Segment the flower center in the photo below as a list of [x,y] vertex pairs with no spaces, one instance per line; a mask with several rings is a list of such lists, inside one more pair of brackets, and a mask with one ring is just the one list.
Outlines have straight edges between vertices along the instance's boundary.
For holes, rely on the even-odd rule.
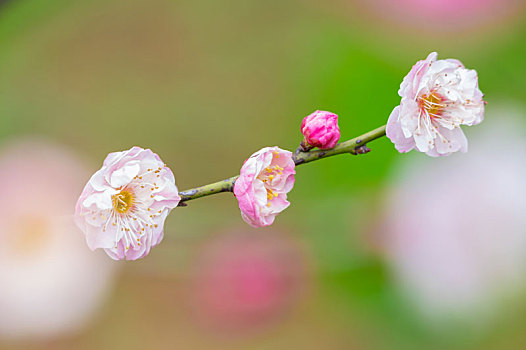
[[432,119],[440,117],[447,106],[445,103],[446,99],[441,96],[435,91],[431,91],[429,94],[425,94],[419,97],[417,103],[418,101],[419,106],[422,111],[426,111],[427,113]]
[[119,193],[112,196],[112,198],[113,208],[119,213],[123,214],[127,212],[132,208],[134,204],[135,198],[134,194],[128,189],[124,189]]
[[[284,169],[278,165],[273,166],[268,166],[259,174],[258,178],[264,183],[267,193],[267,206],[270,207],[272,199],[278,196],[278,193],[274,192],[271,187],[271,183],[275,177],[282,174]],[[276,158],[280,154],[275,154]]]
[[266,167],[259,175],[258,178],[262,180],[265,184],[268,180],[272,181],[276,175],[281,175],[284,169],[284,168],[281,167],[277,165],[273,166]]

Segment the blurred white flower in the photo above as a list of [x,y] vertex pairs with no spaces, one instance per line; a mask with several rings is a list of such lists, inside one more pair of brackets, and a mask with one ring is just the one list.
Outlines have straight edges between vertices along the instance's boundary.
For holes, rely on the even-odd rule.
[[469,155],[456,155],[447,159],[421,159],[411,167],[404,166],[393,186],[387,203],[384,229],[382,238],[385,251],[395,275],[405,290],[424,313],[435,318],[455,316],[473,320],[482,315],[490,316],[496,306],[520,291],[526,280],[526,164],[523,159],[526,152],[526,137],[525,128],[518,120],[526,115],[507,110],[493,110],[488,115],[497,117],[471,134],[472,146]]
[[13,338],[46,338],[77,331],[89,320],[108,293],[114,269],[104,255],[91,252],[86,246],[83,238],[73,221],[73,210],[78,194],[89,174],[75,157],[63,149],[42,141],[26,140],[4,145],[0,152],[0,266],[0,337]]

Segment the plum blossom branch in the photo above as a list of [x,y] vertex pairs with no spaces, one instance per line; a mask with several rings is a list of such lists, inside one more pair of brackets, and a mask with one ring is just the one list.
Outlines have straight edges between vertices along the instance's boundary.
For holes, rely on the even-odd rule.
[[[293,158],[296,165],[300,165],[333,156],[348,153],[354,155],[366,153],[370,151],[366,146],[367,143],[386,135],[386,126],[384,125],[357,137],[340,143],[330,149],[304,152],[302,151],[297,151]],[[227,179],[195,188],[179,192],[181,199],[179,206],[186,206],[185,202],[191,200],[207,196],[224,192],[232,192],[235,182],[239,176],[234,176]]]
[[456,151],[467,152],[467,140],[460,125],[477,125],[483,120],[485,102],[479,89],[476,71],[465,68],[461,62],[455,59],[437,60],[437,53],[432,53],[424,60],[418,61],[403,80],[398,93],[401,98],[400,105],[395,107],[389,116],[387,124],[357,137],[337,144],[341,135],[336,114],[327,111],[317,110],[304,118],[301,125],[303,139],[295,153],[276,147],[265,147],[252,154],[243,164],[238,175],[224,180],[180,192],[175,183],[175,176],[158,155],[147,149],[135,146],[127,151],[109,153],[101,168],[88,181],[77,203],[74,219],[85,234],[88,245],[91,249],[102,248],[114,260],[134,260],[146,256],[151,248],[159,244],[163,237],[164,221],[171,210],[178,206],[186,206],[187,201],[223,192],[233,192],[238,202],[242,220],[254,227],[270,226],[277,215],[290,205],[287,196],[295,184],[296,166],[340,154],[364,154],[369,152],[368,143],[385,135],[392,141],[399,152],[404,153],[414,149],[433,157],[446,156]]
[[179,206],[185,206],[184,202],[187,201],[223,192],[232,192],[234,184],[236,180],[239,176],[234,176],[227,179],[188,190],[179,192],[181,199]]

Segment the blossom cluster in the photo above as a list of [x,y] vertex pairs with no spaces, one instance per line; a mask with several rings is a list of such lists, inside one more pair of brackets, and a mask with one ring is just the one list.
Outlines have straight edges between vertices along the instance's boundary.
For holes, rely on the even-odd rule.
[[[172,172],[152,150],[135,147],[129,150],[109,154],[100,170],[96,172],[88,182],[77,203],[75,216],[77,224],[85,233],[88,246],[92,249],[103,248],[111,258],[133,260],[146,256],[162,240],[164,222],[169,212],[180,204],[181,198]],[[426,59],[416,63],[400,85],[401,102],[391,113],[385,131],[399,152],[407,152],[414,149],[432,156],[445,156],[457,151],[467,152],[467,140],[460,126],[478,124],[483,120],[485,103],[478,87],[477,73],[464,67],[462,63],[455,59],[437,60],[437,53],[431,53]],[[291,152],[275,146],[264,148],[254,153],[245,161],[231,190],[237,198],[243,220],[253,227],[271,226],[277,215],[290,205],[287,196],[294,186],[298,158]],[[341,138],[337,114],[318,110],[304,118],[301,124],[303,139],[296,153],[307,152],[316,147],[323,151],[333,149]],[[348,152],[361,153],[354,149],[347,149]],[[337,150],[341,150],[348,146],[342,146]]]

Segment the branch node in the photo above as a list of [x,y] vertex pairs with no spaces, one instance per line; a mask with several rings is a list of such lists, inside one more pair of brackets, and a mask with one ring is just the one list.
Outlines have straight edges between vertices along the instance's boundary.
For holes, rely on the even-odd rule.
[[369,153],[372,150],[369,148],[364,144],[351,150],[350,153],[353,155],[357,155]]
[[297,159],[299,158],[296,158],[294,159],[295,165],[299,165],[300,164],[305,163],[305,159],[301,158]]
[[308,144],[305,139],[303,140],[302,140],[299,146],[296,150],[295,153],[296,155],[300,153],[301,152],[308,152],[314,148],[314,147]]

